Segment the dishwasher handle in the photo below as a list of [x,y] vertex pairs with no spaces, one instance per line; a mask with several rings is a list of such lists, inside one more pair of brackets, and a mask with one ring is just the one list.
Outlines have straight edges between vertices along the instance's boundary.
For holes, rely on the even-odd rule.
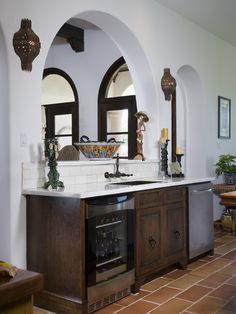
[[193,190],[192,193],[193,194],[197,195],[196,194],[200,195],[198,194],[203,194],[207,193],[212,192],[212,188],[208,188],[210,189],[198,190]]

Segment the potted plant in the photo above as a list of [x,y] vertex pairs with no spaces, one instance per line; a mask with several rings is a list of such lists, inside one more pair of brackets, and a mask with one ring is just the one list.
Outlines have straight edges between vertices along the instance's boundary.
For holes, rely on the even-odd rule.
[[236,155],[230,154],[223,154],[225,155],[220,155],[216,164],[215,172],[217,176],[220,176],[222,174],[224,175],[225,183],[228,184],[236,184]]

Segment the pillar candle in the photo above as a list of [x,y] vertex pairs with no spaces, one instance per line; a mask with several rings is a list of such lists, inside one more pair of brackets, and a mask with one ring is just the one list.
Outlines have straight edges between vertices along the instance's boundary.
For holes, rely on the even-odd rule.
[[163,128],[162,131],[162,136],[166,141],[168,138],[168,128]]
[[167,143],[166,142],[166,139],[163,137],[160,138],[160,143],[163,144]]
[[183,150],[182,147],[176,147],[176,154],[183,154]]

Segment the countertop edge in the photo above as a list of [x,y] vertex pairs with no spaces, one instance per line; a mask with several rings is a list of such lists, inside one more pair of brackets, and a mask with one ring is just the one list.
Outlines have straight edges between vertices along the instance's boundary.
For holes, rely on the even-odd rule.
[[[88,198],[95,197],[110,195],[115,194],[130,193],[145,190],[155,189],[175,186],[196,184],[201,183],[214,181],[215,177],[200,177],[198,178],[192,178],[170,179],[166,180],[161,183],[155,183],[138,185],[116,186],[112,185],[113,182],[109,181],[96,183],[89,183],[74,185],[70,185],[66,186],[64,190],[49,190],[41,188],[31,189],[25,189],[21,192],[24,196],[29,195],[64,197],[68,197],[84,199]],[[159,180],[155,177],[142,178],[142,180]]]

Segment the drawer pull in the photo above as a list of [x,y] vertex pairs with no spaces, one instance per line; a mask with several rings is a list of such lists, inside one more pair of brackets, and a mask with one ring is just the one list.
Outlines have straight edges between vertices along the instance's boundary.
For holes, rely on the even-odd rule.
[[155,239],[151,236],[149,236],[148,241],[151,248],[154,248],[155,247],[157,243]]
[[180,239],[180,233],[177,229],[175,232],[174,230],[175,237],[176,239]]

